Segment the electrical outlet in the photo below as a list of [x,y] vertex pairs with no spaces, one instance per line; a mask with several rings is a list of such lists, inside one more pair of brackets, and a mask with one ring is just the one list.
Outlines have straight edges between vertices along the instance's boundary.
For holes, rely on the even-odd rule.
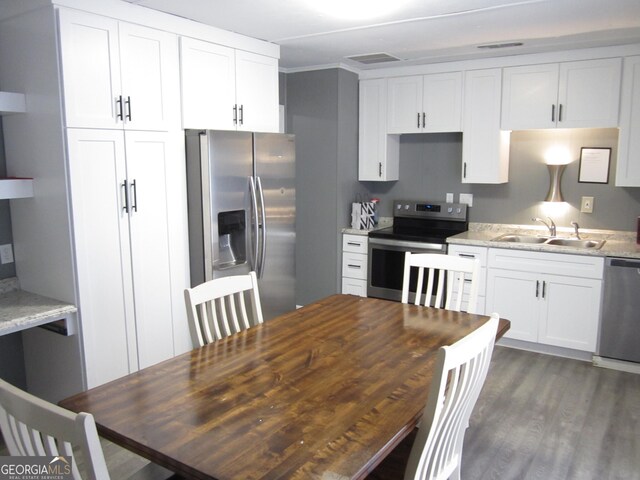
[[453,203],[454,199],[454,194],[452,193],[446,193],[446,202],[449,203]]
[[467,193],[469,194],[462,194],[462,192],[459,196],[459,202],[464,204],[465,203],[470,207],[474,206],[473,205],[473,194]]
[[4,245],[0,245],[0,263],[3,264],[13,263],[14,261],[13,253],[11,244],[6,244]]
[[594,196],[583,196],[581,199],[581,207],[580,211],[583,213],[593,213]]

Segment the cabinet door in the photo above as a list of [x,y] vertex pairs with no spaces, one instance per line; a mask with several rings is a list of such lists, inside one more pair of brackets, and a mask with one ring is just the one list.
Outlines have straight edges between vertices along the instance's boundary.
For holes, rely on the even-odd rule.
[[558,276],[546,276],[543,280],[543,289],[541,293],[543,298],[538,341],[545,344],[591,352],[595,352],[599,319],[602,284],[600,280]]
[[120,95],[120,66],[118,56],[118,23],[114,20],[95,15],[60,9],[59,16],[61,51],[61,58],[66,126],[71,127],[100,128],[114,128],[119,125],[117,100]]
[[388,135],[386,126],[387,118],[387,79],[362,80],[359,85],[359,149],[358,180],[363,181],[381,181],[398,180],[399,170],[399,139],[397,135]]
[[531,342],[538,342],[538,320],[540,308],[539,292],[541,287],[541,282],[531,273],[490,268],[487,272],[487,285],[486,312],[497,312],[501,318],[505,318],[511,321],[511,327],[504,337]]
[[124,207],[125,153],[124,140],[122,132],[111,130],[78,130],[68,129],[67,133],[69,154],[69,171],[72,203],[73,233],[77,274],[79,316],[81,325],[87,384],[91,388],[126,375],[137,368],[136,339],[131,279],[128,220]]
[[618,156],[615,186],[627,186],[640,187],[640,133],[640,86],[640,56],[624,58],[624,74],[621,107],[619,139]]
[[206,129],[235,130],[234,118],[235,98],[235,53],[233,49],[189,38],[182,37],[180,41],[182,114],[183,128]]
[[489,184],[504,183],[508,181],[510,133],[500,129],[501,94],[502,90],[501,75],[501,68],[465,72],[465,98],[463,114],[462,177],[462,183],[485,183]]
[[422,120],[423,90],[423,76],[410,76],[408,77],[400,77],[388,79],[388,97],[387,120],[387,133],[417,133],[421,131]]
[[422,111],[424,115],[422,124],[424,132],[434,133],[435,132],[457,132],[462,131],[462,72],[427,75],[424,77],[423,98],[423,107]]
[[237,126],[238,130],[277,133],[279,129],[279,97],[278,60],[274,58],[243,51],[236,50],[235,62],[236,70],[236,100],[238,112]]
[[141,130],[154,130],[167,131],[173,126],[179,127],[179,86],[177,37],[172,34],[148,28],[120,22],[119,27],[119,35],[122,88],[125,128]]
[[617,127],[619,110],[621,74],[621,58],[560,63],[560,76],[558,100],[559,115],[557,126],[563,128],[596,128]]
[[537,65],[505,68],[503,72],[502,125],[502,130],[518,130],[544,128],[555,128],[558,114],[557,107],[559,68],[557,64]]
[[170,134],[154,132],[126,132],[127,177],[130,187],[129,197],[130,205],[129,211],[132,265],[135,303],[135,314],[138,358],[140,369],[173,357],[172,302],[168,217],[167,168],[173,149],[168,140]]

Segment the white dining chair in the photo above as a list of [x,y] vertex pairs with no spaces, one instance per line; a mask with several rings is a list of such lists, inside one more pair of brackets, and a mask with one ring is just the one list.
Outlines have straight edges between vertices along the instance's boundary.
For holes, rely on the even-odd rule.
[[[254,325],[263,323],[263,319],[256,274],[252,271],[248,274],[225,277],[211,280],[190,289],[185,289],[184,295],[191,336],[194,347],[201,346],[249,328]],[[249,297],[250,310],[247,309],[245,297]]]
[[490,319],[483,325],[451,346],[444,346],[439,349],[427,404],[408,459],[404,479],[409,480],[442,480],[451,478],[459,480],[464,436],[471,415],[487,375],[493,350],[499,319],[498,314],[492,314]]
[[76,414],[31,395],[0,379],[0,427],[5,442],[11,456],[65,456],[71,465],[74,479],[81,479],[75,456],[78,451],[81,455],[88,478],[109,479],[109,475],[93,417],[87,413]]
[[[414,304],[461,311],[463,304],[463,293],[468,292],[466,311],[470,313],[477,313],[478,288],[479,276],[481,265],[479,259],[429,253],[416,254],[406,251],[405,258],[401,303],[409,303],[411,273],[413,269],[417,269],[417,283]],[[426,290],[423,288],[426,275]],[[435,286],[435,297],[433,294]]]
[[[72,478],[79,480],[83,478],[95,480],[109,480],[110,478],[93,416],[88,413],[74,413],[30,394],[0,379],[0,429],[10,456],[37,456],[64,457],[71,467]],[[149,463],[128,477],[131,480],[167,479],[174,473],[154,463]]]

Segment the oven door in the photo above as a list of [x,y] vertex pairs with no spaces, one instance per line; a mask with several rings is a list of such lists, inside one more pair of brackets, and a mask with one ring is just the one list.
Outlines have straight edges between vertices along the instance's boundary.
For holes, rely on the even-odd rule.
[[[447,254],[447,244],[443,244],[407,241],[377,238],[370,237],[368,243],[368,263],[367,296],[372,297],[400,301],[401,297],[404,271],[404,260],[406,252],[417,253],[432,253]],[[417,274],[413,271],[410,280],[410,301],[414,300],[417,281]]]

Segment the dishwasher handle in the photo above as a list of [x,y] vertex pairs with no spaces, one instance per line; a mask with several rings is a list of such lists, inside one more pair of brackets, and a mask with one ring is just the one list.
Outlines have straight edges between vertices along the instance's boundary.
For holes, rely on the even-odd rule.
[[607,264],[612,267],[618,267],[633,268],[640,269],[640,260],[633,260],[621,258],[608,258]]

